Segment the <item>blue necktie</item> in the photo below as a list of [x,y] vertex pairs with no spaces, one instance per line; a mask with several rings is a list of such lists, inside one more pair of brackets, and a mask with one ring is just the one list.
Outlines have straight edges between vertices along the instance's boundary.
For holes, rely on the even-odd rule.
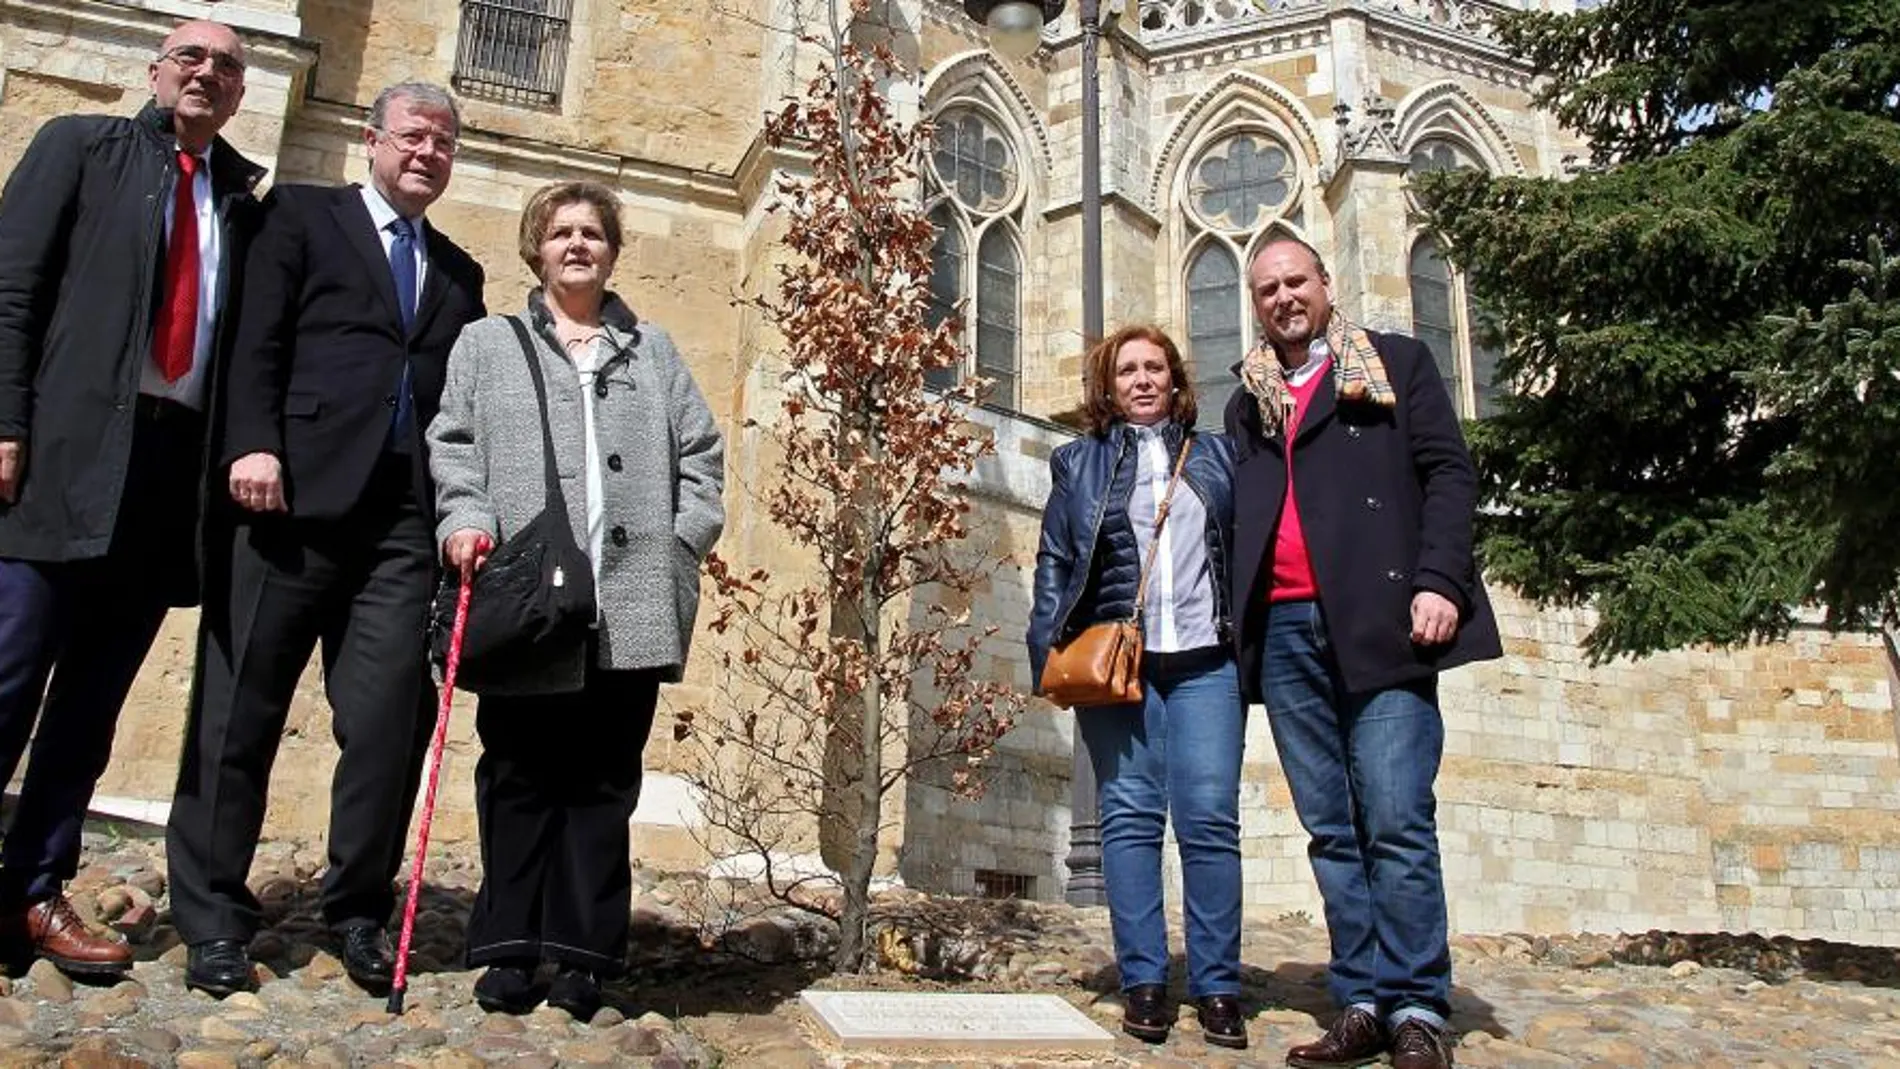
[[[399,216],[386,227],[392,234],[389,256],[400,318],[405,339],[413,326],[417,300],[417,273],[414,224]],[[391,447],[399,451],[409,451],[412,424],[414,419],[410,367],[405,354],[400,380],[397,387],[396,402],[391,425]]]

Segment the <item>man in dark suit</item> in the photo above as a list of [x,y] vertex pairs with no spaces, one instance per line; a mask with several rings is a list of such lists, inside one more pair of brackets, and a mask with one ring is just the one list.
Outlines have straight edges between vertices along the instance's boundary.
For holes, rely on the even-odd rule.
[[1451,402],[1429,350],[1413,338],[1358,330],[1332,308],[1329,277],[1315,250],[1285,237],[1266,243],[1250,264],[1249,285],[1265,343],[1247,356],[1224,419],[1236,449],[1233,591],[1242,684],[1250,700],[1263,701],[1323,899],[1331,946],[1331,991],[1342,1012],[1322,1039],[1289,1050],[1289,1065],[1311,1069],[1364,1065],[1390,1048],[1394,1069],[1441,1069],[1449,1064],[1450,958],[1433,789],[1445,738],[1435,687],[1441,669],[1501,654],[1497,629],[1472,556],[1477,479]]
[[319,645],[340,756],[332,786],[328,867],[320,900],[350,976],[373,993],[388,988],[392,962],[385,931],[436,695],[427,673],[424,635],[434,577],[433,507],[421,433],[436,411],[450,349],[463,326],[483,316],[483,272],[469,256],[422,218],[449,182],[459,133],[459,112],[446,90],[407,82],[378,95],[365,132],[371,182],[343,188],[280,187],[267,199],[265,220],[252,248],[229,374],[230,402],[218,445],[232,503],[241,511],[218,583],[207,596],[191,715],[168,832],[171,897],[176,924],[189,946],[186,983],[220,997],[253,984],[246,945],[259,924],[260,905],[245,884],[264,816],[268,779],[298,677]]
[[38,954],[71,974],[124,973],[133,959],[124,943],[88,931],[60,890],[77,869],[81,827],[96,781],[108,763],[117,716],[169,607],[198,601],[198,524],[204,487],[206,411],[218,404],[216,361],[255,204],[250,191],[264,173],[217,136],[244,96],[243,43],[226,25],[193,21],[166,36],[148,70],[152,99],[136,117],[67,116],[42,126],[0,195],[0,784],[10,779],[33,735],[31,759],[0,850],[0,939],[9,960]]

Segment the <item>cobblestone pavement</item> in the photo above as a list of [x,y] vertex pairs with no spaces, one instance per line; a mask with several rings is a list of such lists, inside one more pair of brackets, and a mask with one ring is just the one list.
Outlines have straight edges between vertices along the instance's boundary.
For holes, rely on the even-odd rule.
[[[86,865],[69,890],[82,913],[125,934],[140,958],[130,977],[109,987],[75,984],[44,963],[0,982],[0,1068],[173,1066],[188,1069],[389,1066],[459,1069],[498,1063],[535,1069],[569,1065],[784,1067],[1001,1064],[1207,1066],[1281,1065],[1285,1047],[1314,1035],[1327,1015],[1324,934],[1300,915],[1249,924],[1243,946],[1252,1049],[1234,1053],[1202,1043],[1190,1009],[1167,1044],[1151,1047],[1119,1034],[1105,912],[1054,905],[933,898],[900,890],[880,897],[878,972],[849,980],[826,975],[820,964],[834,936],[821,925],[762,905],[748,886],[637,869],[633,960],[628,980],[609,989],[609,1007],[587,1025],[546,1006],[522,1018],[484,1014],[471,1000],[474,973],[460,967],[460,929],[478,877],[472,848],[452,848],[432,859],[406,1013],[396,1018],[345,978],[314,910],[321,848],[268,842],[260,852],[253,885],[266,905],[268,926],[253,943],[261,989],[219,1002],[182,988],[183,950],[168,923],[161,842],[149,835],[88,833]],[[1470,1067],[1741,1067],[1900,1068],[1900,950],[1741,936],[1650,934],[1635,936],[1462,936],[1455,940],[1457,1060]],[[918,990],[1045,991],[1067,998],[1119,1037],[1108,1055],[931,1059],[835,1050],[797,1007],[797,992],[809,986]]]

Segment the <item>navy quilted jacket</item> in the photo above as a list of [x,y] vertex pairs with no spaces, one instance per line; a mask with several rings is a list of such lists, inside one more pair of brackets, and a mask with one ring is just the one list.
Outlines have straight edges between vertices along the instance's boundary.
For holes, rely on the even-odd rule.
[[[1133,613],[1141,563],[1134,530],[1127,513],[1137,468],[1133,428],[1118,422],[1102,435],[1090,434],[1057,448],[1051,457],[1051,492],[1045,507],[1034,581],[1034,600],[1026,638],[1033,681],[1038,684],[1050,648],[1095,622],[1128,618]],[[1228,537],[1233,521],[1233,449],[1223,433],[1198,432],[1177,493],[1192,492],[1199,496],[1206,513],[1205,543],[1212,574],[1218,630],[1225,640],[1230,635]],[[1179,452],[1182,430],[1177,426],[1168,433],[1170,455]]]

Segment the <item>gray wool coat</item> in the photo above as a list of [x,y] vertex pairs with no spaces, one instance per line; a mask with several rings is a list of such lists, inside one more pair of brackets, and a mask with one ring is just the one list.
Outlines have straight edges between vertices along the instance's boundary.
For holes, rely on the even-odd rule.
[[[611,293],[602,312],[605,329],[616,352],[604,363],[596,381],[606,382],[607,394],[595,398],[595,425],[605,510],[597,595],[601,612],[597,664],[608,669],[660,669],[665,680],[678,682],[687,656],[698,607],[700,564],[723,530],[723,442],[712,413],[667,333],[639,320]],[[460,528],[482,529],[500,543],[541,513],[545,497],[543,442],[534,386],[517,337],[505,316],[491,316],[466,326],[450,354],[440,410],[427,431],[431,471],[437,484],[438,544]],[[557,470],[577,545],[588,547],[584,425],[581,391],[573,366],[557,343],[548,311],[536,289],[524,313],[546,381]],[[577,659],[504,690],[524,694],[579,690],[584,683],[584,663]]]

